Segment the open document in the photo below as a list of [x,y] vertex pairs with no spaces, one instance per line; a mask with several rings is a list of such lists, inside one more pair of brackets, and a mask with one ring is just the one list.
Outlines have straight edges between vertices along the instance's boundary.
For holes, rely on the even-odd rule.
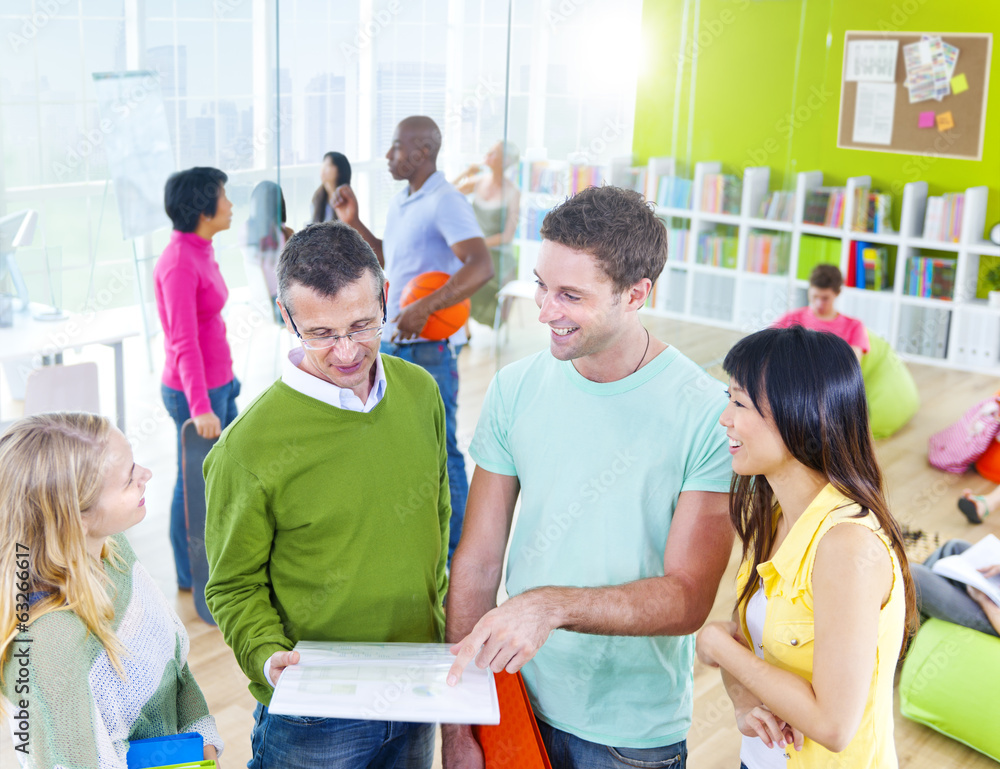
[[384,643],[346,643],[301,641],[294,647],[300,654],[300,664],[286,668],[280,677],[269,706],[269,712],[287,715],[436,723],[499,724],[500,712],[493,674],[472,664],[465,669],[460,683],[453,687],[447,685],[446,676],[455,659],[447,644]]
[[994,534],[990,534],[960,554],[943,558],[934,563],[932,571],[950,579],[976,587],[989,597],[995,604],[1000,605],[1000,575],[988,578],[977,570],[1000,563],[1000,540]]

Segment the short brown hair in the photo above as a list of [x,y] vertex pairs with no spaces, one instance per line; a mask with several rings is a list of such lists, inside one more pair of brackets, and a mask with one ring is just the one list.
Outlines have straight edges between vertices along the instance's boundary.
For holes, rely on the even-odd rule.
[[541,228],[541,238],[593,255],[617,291],[625,291],[643,278],[655,281],[663,269],[667,256],[667,235],[665,226],[642,196],[634,191],[612,186],[589,187],[554,208],[546,215]]
[[809,286],[820,289],[830,289],[839,294],[843,283],[843,277],[841,272],[837,266],[830,264],[820,264],[815,267],[810,274]]

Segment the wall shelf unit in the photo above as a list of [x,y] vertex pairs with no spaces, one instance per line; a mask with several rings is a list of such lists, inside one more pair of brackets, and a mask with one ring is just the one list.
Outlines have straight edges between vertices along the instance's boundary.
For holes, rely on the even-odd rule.
[[[749,332],[764,328],[786,312],[806,304],[807,278],[812,265],[821,261],[836,263],[847,279],[851,274],[849,263],[856,260],[851,244],[861,243],[885,250],[885,287],[862,289],[846,284],[838,300],[838,310],[861,319],[874,332],[885,338],[904,358],[918,362],[1000,375],[1000,311],[976,296],[982,258],[995,258],[1000,264],[1000,247],[983,239],[988,188],[984,186],[965,189],[958,243],[923,238],[928,196],[926,181],[906,183],[900,202],[900,231],[865,232],[852,229],[857,191],[872,188],[870,176],[850,177],[843,188],[841,226],[829,226],[805,222],[808,194],[824,186],[822,171],[798,173],[790,208],[791,220],[763,218],[762,206],[771,194],[769,167],[746,168],[739,187],[738,214],[701,210],[707,180],[721,189],[722,164],[715,162],[696,162],[690,188],[690,207],[655,206],[671,234],[669,258],[645,311],[652,314]],[[572,161],[546,161],[549,170],[544,178],[531,171],[532,161],[522,162],[520,224],[517,236],[520,281],[531,281],[540,241],[529,230],[531,221],[539,224],[546,211],[572,194]],[[913,260],[924,257],[953,262],[954,274],[944,298],[910,295]],[[673,158],[651,158],[642,176],[647,199],[656,201],[661,178],[679,176]],[[715,199],[717,205],[735,210],[734,201]],[[619,178],[613,166],[608,177]],[[817,243],[824,254],[817,258]]]
[[[698,208],[706,175],[721,173],[720,163],[704,162],[695,164],[691,209],[657,207],[656,212],[672,230],[689,230],[685,253],[670,255],[648,311],[656,314],[751,332],[767,326],[786,311],[805,305],[808,267],[798,268],[806,253],[803,238],[828,240],[828,261],[836,263],[847,278],[854,242],[884,247],[888,253],[888,287],[878,290],[845,286],[838,301],[838,310],[861,319],[872,330],[887,339],[904,358],[924,363],[1000,374],[1000,309],[989,308],[985,299],[975,298],[981,257],[1000,257],[1000,247],[983,240],[987,194],[986,186],[966,189],[961,219],[961,240],[956,243],[924,239],[923,228],[927,204],[927,182],[906,183],[902,199],[900,231],[872,233],[853,230],[855,190],[872,186],[870,176],[849,177],[845,186],[843,226],[826,226],[804,222],[807,194],[824,184],[821,171],[797,174],[793,222],[760,218],[760,206],[768,194],[769,168],[749,168],[744,172],[739,215],[702,212]],[[949,298],[932,298],[907,294],[911,260],[924,256],[954,260],[954,282]],[[753,235],[790,236],[787,264],[780,264],[778,275],[753,271],[748,246]],[[735,265],[719,266],[698,263],[699,240],[707,233],[736,238]]]

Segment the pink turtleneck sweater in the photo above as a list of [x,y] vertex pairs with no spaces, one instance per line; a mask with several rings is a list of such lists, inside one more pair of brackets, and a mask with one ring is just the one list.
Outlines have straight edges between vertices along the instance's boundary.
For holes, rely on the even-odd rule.
[[212,411],[207,390],[227,384],[234,378],[232,361],[221,311],[228,296],[228,291],[215,258],[211,242],[193,233],[183,233],[175,230],[154,268],[155,292],[159,316],[164,333],[166,358],[162,381],[168,388],[184,391],[192,417]]

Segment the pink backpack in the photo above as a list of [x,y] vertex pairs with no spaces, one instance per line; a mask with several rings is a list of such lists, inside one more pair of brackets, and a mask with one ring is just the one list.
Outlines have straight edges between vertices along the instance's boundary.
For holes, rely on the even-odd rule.
[[998,418],[1000,411],[996,395],[977,404],[967,411],[959,420],[943,430],[931,436],[929,440],[928,457],[930,464],[938,469],[953,473],[964,473],[986,450],[1000,429]]

